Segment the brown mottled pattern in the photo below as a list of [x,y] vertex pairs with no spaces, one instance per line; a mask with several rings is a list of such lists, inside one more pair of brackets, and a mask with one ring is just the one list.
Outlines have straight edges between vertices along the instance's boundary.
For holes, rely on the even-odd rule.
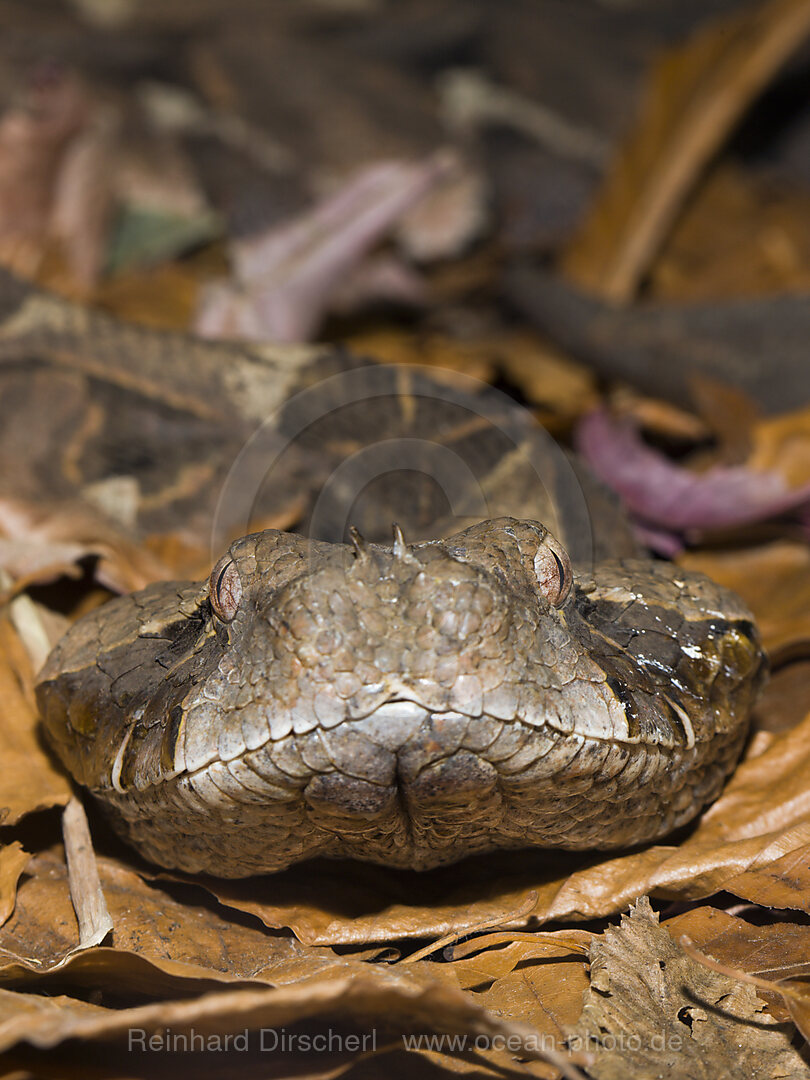
[[579,578],[561,607],[551,606],[534,570],[542,564],[547,578],[549,533],[538,523],[507,518],[483,522],[448,539],[403,547],[331,545],[273,531],[246,536],[230,548],[243,590],[232,622],[213,616],[206,584],[160,584],[111,603],[78,622],[57,647],[39,678],[38,695],[47,733],[73,775],[110,807],[120,829],[148,857],[162,865],[232,877],[276,870],[315,855],[347,856],[400,867],[427,868],[497,847],[613,848],[655,840],[692,819],[719,792],[743,745],[749,711],[763,679],[764,658],[750,615],[735,596],[700,575],[644,560],[600,564],[591,579]]

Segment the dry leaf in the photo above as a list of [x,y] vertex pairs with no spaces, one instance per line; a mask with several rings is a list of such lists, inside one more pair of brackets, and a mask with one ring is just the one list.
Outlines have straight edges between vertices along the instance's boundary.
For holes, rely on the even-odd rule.
[[522,331],[482,339],[476,351],[491,356],[500,375],[517,388],[539,412],[542,424],[553,428],[567,425],[595,405],[598,399],[593,374],[530,332]]
[[488,384],[494,380],[495,369],[491,360],[477,342],[461,341],[437,334],[419,335],[402,331],[389,330],[377,331],[372,330],[353,335],[346,342],[354,354],[363,357],[367,356],[386,364],[421,364],[429,367],[437,379],[447,381],[453,386],[452,372],[461,372],[464,385],[468,388],[470,378]]
[[500,334],[460,338],[434,333],[416,333],[399,330],[371,330],[352,335],[346,342],[356,355],[368,356],[382,363],[427,365],[436,379],[452,382],[452,377],[444,373],[458,371],[463,374],[462,385],[468,389],[470,377],[488,385],[501,378],[517,388],[538,411],[544,424],[559,427],[567,424],[597,403],[595,380],[590,373],[528,331],[505,331]]
[[752,452],[748,462],[749,466],[754,469],[778,471],[792,488],[810,483],[810,407],[760,420],[753,429],[752,435],[753,441]]
[[687,955],[662,928],[645,897],[621,921],[621,928],[610,928],[591,947],[591,985],[578,1023],[569,1034],[568,1046],[594,1054],[588,1072],[597,1080],[625,1080],[629,1076],[643,1080],[669,1074],[684,1079],[704,1080],[707,1074],[720,1078],[744,1075],[788,1078],[809,1077],[810,1072],[792,1047],[790,1027],[777,1025],[752,987],[705,967]]
[[[676,943],[684,933],[704,953],[732,968],[773,982],[807,975],[810,970],[810,925],[780,921],[763,925],[740,918],[712,907],[698,907],[661,923]],[[760,994],[777,1020],[784,1021],[791,1017],[780,994],[762,989]]]
[[665,438],[692,443],[706,440],[712,432],[705,422],[692,413],[659,398],[644,396],[627,385],[619,384],[610,389],[608,396],[608,407],[617,414],[629,416],[644,430]]
[[4,825],[14,825],[26,815],[38,810],[66,804],[71,795],[70,786],[62,771],[56,768],[41,746],[37,733],[38,717],[33,701],[33,675],[27,653],[8,620],[0,618],[0,757],[4,763],[0,780],[0,821]]
[[643,524],[694,539],[703,532],[732,528],[799,510],[810,503],[810,482],[798,488],[789,488],[781,472],[756,470],[749,464],[738,466],[715,465],[699,473],[676,464],[643,441],[632,423],[626,418],[616,420],[605,410],[597,410],[584,416],[578,426],[575,439],[577,448],[596,475],[619,495],[626,506]]
[[799,724],[810,711],[810,660],[798,660],[781,667],[773,672],[754,710],[753,721],[754,730],[774,733],[785,732]]
[[[12,592],[16,593],[31,585],[52,581],[61,576],[80,576],[79,561],[91,556],[98,558],[93,575],[99,583],[113,591],[124,593],[137,590],[154,581],[171,578],[171,570],[146,549],[133,540],[125,527],[92,503],[76,500],[57,503],[40,500],[36,503],[7,495],[0,499],[0,564],[15,580]],[[108,489],[105,494],[87,492],[100,500],[114,494]]]
[[753,296],[784,291],[807,291],[810,286],[810,195],[804,187],[790,187],[765,179],[756,172],[724,161],[710,171],[689,200],[651,270],[649,292],[658,300],[686,301]]
[[779,995],[787,1005],[790,1016],[806,1040],[810,1037],[810,991],[802,984],[783,982],[779,983],[764,979],[759,976],[747,974],[738,968],[731,967],[716,960],[697,949],[688,935],[682,935],[679,942],[688,955],[709,970],[723,974],[755,988],[763,993],[768,992]]
[[[436,1031],[465,1037],[454,1052],[464,1052],[465,1041],[471,1047],[498,1041],[515,1057],[555,1061],[567,1077],[582,1078],[580,1073],[567,1064],[567,1055],[552,1048],[543,1051],[541,1034],[527,1025],[504,1021],[457,988],[432,978],[423,964],[404,969],[366,966],[365,971],[303,978],[293,985],[262,989],[232,989],[225,993],[209,993],[192,1000],[164,1001],[135,1008],[87,1010],[74,1007],[71,1000],[62,998],[57,1009],[36,1008],[28,996],[1,991],[4,1018],[0,1023],[0,1052],[23,1040],[44,1050],[70,1039],[81,1039],[85,1047],[94,1040],[119,1041],[132,1048],[131,1033],[163,1036],[163,1049],[171,1050],[174,1038],[196,1032],[208,1049],[222,1050],[224,1035],[244,1035],[246,1049],[269,1050],[262,1033],[293,1028],[298,1023],[305,1023],[303,1030],[311,1034],[320,1029],[324,1020],[339,1021],[367,1034],[361,1048],[374,1051],[390,1042],[402,1047],[404,1038],[411,1039],[418,1050],[421,1035]],[[352,962],[346,960],[342,966],[351,971]],[[347,1049],[360,1049],[360,1041]]]
[[56,972],[74,984],[94,986],[119,994],[173,996],[213,989],[217,983],[242,981],[279,984],[311,976],[328,969],[365,972],[366,965],[352,958],[341,959],[327,949],[307,949],[289,936],[268,933],[259,926],[230,921],[187,895],[181,900],[145,884],[136,873],[109,857],[98,859],[100,878],[114,926],[111,947],[91,948],[79,953],[80,934],[71,900],[66,865],[60,852],[54,851],[33,857],[18,895],[15,912],[0,932],[0,982],[17,984],[38,982]]
[[[750,458],[755,429],[760,419],[756,403],[741,389],[729,382],[698,374],[691,377],[691,389],[696,408],[709,434],[713,433],[718,444],[719,459],[726,464],[740,463]],[[749,460],[749,467],[756,470],[758,466]],[[767,471],[767,467],[763,467],[761,471]]]
[[213,245],[196,255],[179,262],[166,262],[143,269],[136,268],[124,270],[100,282],[93,293],[93,301],[106,311],[122,320],[164,330],[184,330],[190,325],[197,302],[198,291],[202,282],[221,276],[227,272],[227,261],[222,245]]
[[609,300],[622,301],[631,299],[695,180],[747,107],[810,32],[810,4],[805,0],[771,0],[761,6],[734,13],[699,30],[687,43],[664,56],[655,68],[641,118],[613,166],[584,226],[569,248],[563,265],[573,281]]
[[616,910],[615,904],[622,895],[628,902],[647,891],[670,898],[697,899],[724,890],[756,901],[752,889],[769,887],[772,894],[789,895],[792,903],[778,903],[773,906],[805,908],[808,901],[800,887],[793,888],[791,877],[810,844],[810,796],[806,783],[810,745],[810,715],[797,728],[783,735],[774,737],[767,749],[741,764],[718,801],[702,817],[696,830],[678,847],[657,846],[640,853],[604,862],[598,867],[575,874],[563,884],[548,914],[553,918],[584,910],[594,915]]
[[332,298],[348,273],[447,172],[454,162],[445,155],[436,154],[419,163],[391,161],[365,166],[336,193],[331,195],[310,210],[271,229],[262,235],[232,244],[236,284],[224,283],[207,286],[201,296],[194,329],[204,337],[235,337],[256,341],[297,342],[312,338]]
[[109,1011],[89,1003],[64,996],[46,997],[38,995],[17,993],[0,988],[0,1045],[7,1047],[26,1039],[28,1030],[53,1027],[57,1029],[65,1025],[69,1017],[79,1021],[104,1017]]
[[15,841],[0,848],[0,927],[6,922],[14,910],[19,879],[30,857],[29,853],[25,851],[20,843]]
[[[807,894],[810,889],[810,842],[794,849],[792,834],[787,832],[782,845],[791,849],[779,857],[755,861],[740,873],[728,879],[724,887],[728,892],[762,906],[807,911]],[[794,832],[801,836],[801,831],[798,827]],[[775,854],[780,854],[777,847]]]
[[[557,934],[518,935],[519,940],[508,941],[510,934],[494,934],[472,940],[469,946],[488,949],[465,959],[453,960],[452,971],[460,986],[475,993],[475,999],[499,1015],[517,1017],[530,1024],[553,1046],[563,1050],[566,1029],[574,1023],[580,1014],[583,994],[588,986],[587,968],[583,957],[572,952],[569,942],[574,931],[562,931]],[[549,1067],[540,1065],[533,1075],[548,1077],[559,1075]],[[585,951],[592,935],[578,932]],[[491,947],[499,938],[506,942],[502,947]],[[559,946],[551,943],[552,937],[559,937]]]

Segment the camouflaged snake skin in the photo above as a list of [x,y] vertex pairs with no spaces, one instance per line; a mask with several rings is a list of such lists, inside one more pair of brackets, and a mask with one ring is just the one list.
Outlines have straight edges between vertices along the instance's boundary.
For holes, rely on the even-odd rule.
[[742,747],[750,708],[762,682],[765,661],[750,615],[735,596],[700,575],[646,559],[600,564],[592,578],[573,581],[564,549],[536,522],[507,518],[483,522],[445,540],[407,546],[399,535],[393,546],[327,544],[269,530],[236,541],[206,584],[162,583],[114,601],[79,621],[55,649],[40,677],[38,696],[48,736],[75,778],[109,807],[121,831],[147,857],[165,866],[232,877],[277,870],[315,855],[343,856],[422,870],[496,847],[614,848],[657,839],[693,818],[719,792]]

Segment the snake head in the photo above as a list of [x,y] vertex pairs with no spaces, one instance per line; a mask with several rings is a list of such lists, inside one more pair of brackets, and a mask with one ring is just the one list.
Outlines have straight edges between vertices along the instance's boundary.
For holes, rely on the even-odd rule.
[[763,679],[763,653],[750,615],[738,599],[700,575],[648,560],[599,564],[590,578],[573,575],[566,551],[541,523],[502,517],[477,524],[448,538],[410,545],[396,529],[393,544],[327,544],[271,530],[238,539],[203,583],[162,583],[112,602],[78,622],[61,641],[39,678],[38,696],[48,736],[74,775],[107,803],[124,833],[155,862],[229,877],[274,870],[315,855],[344,855],[420,870],[499,846],[618,847],[655,839],[690,820],[718,793],[744,742],[749,710]]

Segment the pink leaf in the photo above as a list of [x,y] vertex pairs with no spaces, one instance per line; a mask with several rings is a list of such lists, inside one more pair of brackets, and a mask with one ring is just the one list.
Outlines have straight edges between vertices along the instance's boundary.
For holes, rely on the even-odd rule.
[[452,162],[441,152],[420,163],[393,161],[377,163],[363,168],[345,186],[302,215],[259,236],[232,245],[237,283],[204,291],[194,328],[204,336],[237,336],[290,342],[310,338],[316,331],[335,294],[367,254],[444,175]]
[[627,507],[647,525],[682,533],[693,533],[745,525],[797,510],[810,502],[810,485],[789,489],[782,475],[776,472],[755,471],[745,466],[717,466],[699,474],[673,463],[662,454],[645,444],[631,421],[615,419],[605,410],[596,410],[582,419],[576,434],[576,447],[598,477],[619,495]]

